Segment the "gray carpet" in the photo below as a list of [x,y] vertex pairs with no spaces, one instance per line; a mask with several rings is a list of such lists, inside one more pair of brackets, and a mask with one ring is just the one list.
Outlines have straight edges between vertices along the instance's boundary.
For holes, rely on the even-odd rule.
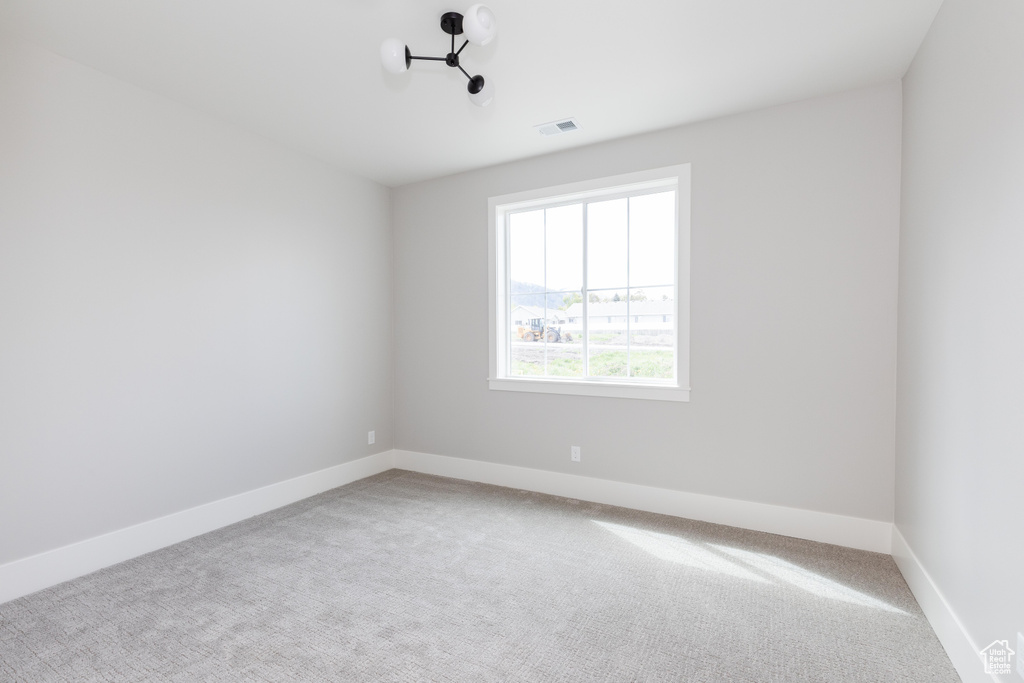
[[890,557],[823,544],[519,491],[393,470],[0,606],[0,681],[958,681],[958,677]]

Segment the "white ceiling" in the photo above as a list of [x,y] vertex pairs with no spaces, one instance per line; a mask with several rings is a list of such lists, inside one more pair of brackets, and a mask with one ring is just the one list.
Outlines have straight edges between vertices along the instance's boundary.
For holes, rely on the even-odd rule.
[[[410,72],[395,76],[380,67],[379,44],[386,37],[403,38],[415,54],[443,56],[449,45],[437,22],[444,11],[464,11],[472,0],[297,0],[0,0],[0,29],[123,80],[303,150],[347,170],[392,186],[571,147],[887,81],[904,75],[942,0],[543,0],[488,0],[498,19],[499,37],[484,49],[470,45],[462,54],[464,68],[494,81],[497,96],[490,107],[479,109],[467,100],[464,75],[440,63],[414,62]],[[570,116],[576,116],[584,130],[551,138],[541,137],[531,126]]]

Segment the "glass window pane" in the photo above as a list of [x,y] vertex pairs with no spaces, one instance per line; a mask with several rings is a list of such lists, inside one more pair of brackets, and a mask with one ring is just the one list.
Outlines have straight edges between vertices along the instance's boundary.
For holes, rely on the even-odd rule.
[[629,203],[629,286],[655,285],[670,285],[674,283],[675,243],[675,191],[631,197]]
[[581,292],[577,292],[555,295],[562,300],[555,310],[549,310],[549,315],[555,323],[572,333],[574,337],[582,336],[583,309]]
[[663,288],[630,289],[630,376],[663,379],[673,379],[675,375],[675,365],[676,305],[673,287],[661,287]]
[[588,320],[588,353],[589,375],[597,377],[625,377],[627,373],[627,313],[626,290],[594,292],[589,293]]
[[544,286],[544,210],[526,212],[509,215],[510,267],[511,290],[514,294],[520,291],[542,291]]
[[627,218],[628,200],[623,198],[615,200],[590,203],[587,212],[588,288],[626,287],[628,283],[627,278],[627,254],[628,245]]
[[570,325],[565,310],[549,310],[548,322],[545,332],[547,359],[547,372],[548,376],[567,377],[583,377],[581,324]]
[[546,210],[546,243],[547,289],[551,291],[580,290],[583,285],[583,230],[582,203]]
[[562,304],[555,310],[549,309],[549,324],[558,328],[558,342],[548,346],[548,371],[550,375],[566,377],[583,377],[582,349],[583,315],[582,296],[581,291],[561,295]]
[[[543,294],[538,295],[512,295],[508,328],[510,339],[510,359],[509,376],[535,376],[544,374],[544,346],[541,340],[541,330],[543,326],[544,310]],[[536,305],[538,298],[540,305]]]

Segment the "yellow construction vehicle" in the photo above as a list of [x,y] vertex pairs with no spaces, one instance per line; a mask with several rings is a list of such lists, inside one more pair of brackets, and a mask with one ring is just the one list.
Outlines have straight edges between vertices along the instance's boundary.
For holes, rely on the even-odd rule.
[[521,326],[517,326],[517,334],[518,338],[528,342],[538,341],[544,339],[550,343],[567,342],[572,342],[572,336],[570,332],[563,335],[559,327],[542,326],[538,321],[529,327]]

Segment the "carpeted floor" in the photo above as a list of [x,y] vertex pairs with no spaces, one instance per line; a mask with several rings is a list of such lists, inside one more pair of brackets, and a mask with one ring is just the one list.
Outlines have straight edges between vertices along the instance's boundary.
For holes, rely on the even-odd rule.
[[28,681],[959,681],[956,673],[890,556],[514,490],[393,470],[0,606],[0,681]]

